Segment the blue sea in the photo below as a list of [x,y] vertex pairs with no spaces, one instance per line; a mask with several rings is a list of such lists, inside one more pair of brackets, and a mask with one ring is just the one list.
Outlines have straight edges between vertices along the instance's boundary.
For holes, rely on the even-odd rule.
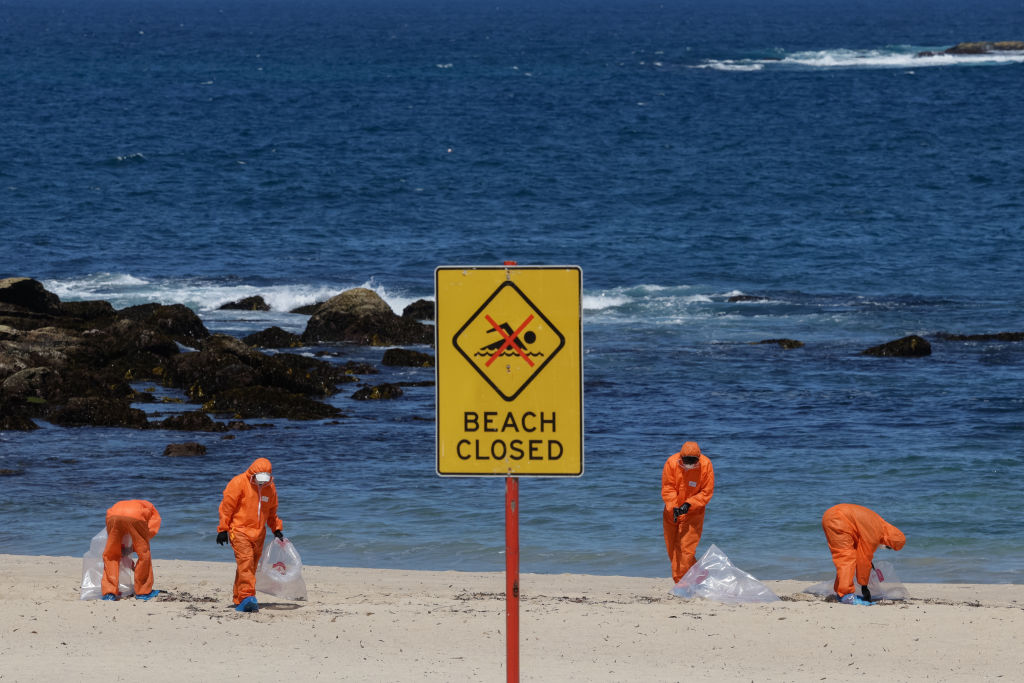
[[[855,502],[875,509],[908,536],[903,552],[880,551],[905,581],[1024,583],[1024,342],[948,341],[936,335],[1024,331],[1024,54],[916,57],[963,41],[1024,39],[1024,2],[1017,0],[712,1],[276,0],[0,0],[0,277],[33,276],[64,300],[106,299],[118,308],[143,302],[186,303],[215,332],[241,336],[274,325],[301,333],[308,318],[287,311],[356,286],[373,288],[398,312],[418,298],[434,299],[433,272],[438,265],[579,265],[582,269],[585,471],[580,479],[521,478],[521,571],[670,577],[661,531],[660,470],[685,440],[697,440],[714,461],[717,480],[699,553],[715,542],[737,566],[760,578],[822,580],[833,571],[819,518],[833,503]],[[233,435],[51,426],[32,432],[0,432],[0,467],[23,472],[0,479],[0,554],[82,555],[116,499],[149,498],[164,516],[155,558],[231,561],[230,551],[214,543],[221,490],[257,456],[272,459],[286,532],[309,564],[443,570],[504,570],[504,481],[500,478],[439,478],[435,473],[434,387],[419,386],[392,402],[356,402],[347,388],[329,400],[349,416],[337,422],[283,422]],[[930,339],[933,355],[912,359],[862,357],[862,349],[911,334]],[[431,381],[433,370],[383,367],[365,381]],[[220,304],[259,294],[274,308],[268,313],[220,311]],[[189,439],[208,447],[203,458],[165,458],[164,446]],[[337,345],[338,359],[380,362],[384,349]],[[799,350],[753,342],[776,337],[801,340]],[[154,415],[190,407],[168,402],[141,406]]]

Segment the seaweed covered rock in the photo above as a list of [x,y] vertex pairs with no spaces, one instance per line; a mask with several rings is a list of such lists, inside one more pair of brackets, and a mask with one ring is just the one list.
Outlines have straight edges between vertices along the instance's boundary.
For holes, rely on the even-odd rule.
[[154,328],[180,343],[190,347],[197,347],[211,335],[196,313],[183,304],[164,305],[155,303],[150,303],[130,307],[116,311],[119,317],[140,322],[149,327]]
[[919,357],[931,355],[931,345],[926,339],[916,335],[910,335],[905,337],[872,347],[862,351],[862,355],[867,355],[881,357]]
[[430,368],[434,367],[434,357],[427,353],[410,349],[389,349],[384,352],[384,358],[380,360],[382,365],[397,366],[412,368]]
[[337,417],[342,415],[341,411],[333,406],[310,399],[300,394],[292,393],[276,387],[254,386],[225,391],[220,393],[203,405],[203,410],[217,414],[228,414],[238,419],[257,418],[284,418],[294,420],[313,420]]
[[7,399],[0,397],[0,431],[29,431],[38,429],[38,425],[34,422],[28,409],[29,404],[27,402]]
[[168,444],[163,451],[163,455],[167,457],[192,457],[205,455],[208,452],[205,446],[197,442],[192,441],[190,442],[176,443]]
[[189,411],[168,417],[161,421],[149,425],[153,427],[173,430],[186,431],[213,432],[221,432],[228,431],[228,426],[214,420],[208,415],[200,411]]
[[385,383],[378,385],[364,387],[356,391],[351,397],[356,400],[383,400],[399,398],[404,394],[403,390],[396,384]]
[[145,412],[130,407],[129,402],[97,397],[74,397],[65,404],[52,411],[48,418],[51,423],[64,427],[87,426],[95,426],[145,428],[148,424]]
[[794,349],[803,347],[804,343],[798,340],[783,338],[778,338],[776,339],[765,339],[754,343],[757,344],[774,344],[784,349]]
[[435,305],[433,301],[423,299],[419,299],[404,308],[402,314],[402,318],[417,320],[435,320]]
[[45,289],[41,283],[33,279],[24,277],[14,277],[0,280],[0,303],[30,313],[56,316],[62,313],[60,298]]
[[258,332],[253,333],[242,338],[242,341],[249,346],[264,348],[292,348],[302,346],[302,341],[299,335],[286,331],[276,325]]
[[431,343],[433,336],[433,328],[417,321],[396,315],[387,303],[371,290],[364,288],[356,288],[341,293],[322,304],[311,317],[301,338],[306,343],[329,342],[349,342],[363,345],[382,346]]
[[993,333],[971,334],[956,334],[941,332],[936,335],[937,338],[953,341],[991,341],[1014,342],[1024,341],[1024,332],[1007,332]]
[[271,307],[266,303],[262,296],[252,296],[235,301],[226,303],[220,306],[217,310],[234,310],[257,311],[270,311]]

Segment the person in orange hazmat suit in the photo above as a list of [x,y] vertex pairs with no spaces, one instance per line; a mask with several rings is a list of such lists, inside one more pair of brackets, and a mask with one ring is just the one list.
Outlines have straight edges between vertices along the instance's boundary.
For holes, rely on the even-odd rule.
[[161,517],[153,504],[145,500],[124,500],[116,503],[106,511],[107,541],[102,555],[104,568],[101,583],[102,600],[117,600],[123,536],[129,535],[132,541],[132,547],[138,558],[134,571],[134,589],[136,598],[146,600],[156,597],[161,591],[152,589],[154,579],[149,540],[158,533],[161,523]]
[[255,573],[263,548],[266,531],[268,524],[276,537],[283,538],[283,522],[277,515],[278,499],[275,485],[273,481],[271,462],[265,458],[257,458],[246,471],[232,478],[224,489],[222,501],[219,507],[218,544],[222,545],[230,541],[236,560],[236,571],[233,592],[233,599],[237,611],[254,612],[260,610],[255,595]]
[[[822,518],[822,525],[836,570],[834,589],[841,602],[848,604],[870,604],[871,598],[868,586],[874,553],[881,544],[898,552],[905,544],[905,536],[899,529],[890,524],[874,511],[859,505],[845,503],[836,505],[825,511]],[[854,581],[855,577],[861,588],[861,597],[854,594]]]
[[673,580],[676,584],[696,562],[695,554],[702,532],[706,507],[713,495],[714,483],[714,474],[711,461],[694,441],[686,441],[678,453],[671,455],[665,463],[662,474],[663,522],[664,537],[671,564]]

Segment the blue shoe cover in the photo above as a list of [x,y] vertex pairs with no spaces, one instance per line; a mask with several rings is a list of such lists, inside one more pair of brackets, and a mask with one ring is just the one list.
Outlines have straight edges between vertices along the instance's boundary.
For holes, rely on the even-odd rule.
[[147,601],[152,598],[156,597],[162,592],[159,590],[154,590],[149,593],[145,594],[138,594],[134,597],[137,599]]
[[869,606],[873,604],[852,593],[841,597],[839,601],[840,603],[850,605]]
[[105,601],[114,601],[118,600],[118,596],[114,594],[110,593],[103,595],[101,599]]
[[246,598],[235,607],[236,611],[245,612],[259,612],[259,607],[258,603],[254,595]]

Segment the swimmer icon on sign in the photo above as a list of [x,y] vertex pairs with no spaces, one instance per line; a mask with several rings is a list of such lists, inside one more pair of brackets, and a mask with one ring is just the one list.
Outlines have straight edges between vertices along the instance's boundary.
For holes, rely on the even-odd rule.
[[513,401],[545,367],[565,344],[565,338],[519,288],[512,281],[504,281],[453,337],[453,344],[460,353],[477,371],[484,380],[506,401]]

